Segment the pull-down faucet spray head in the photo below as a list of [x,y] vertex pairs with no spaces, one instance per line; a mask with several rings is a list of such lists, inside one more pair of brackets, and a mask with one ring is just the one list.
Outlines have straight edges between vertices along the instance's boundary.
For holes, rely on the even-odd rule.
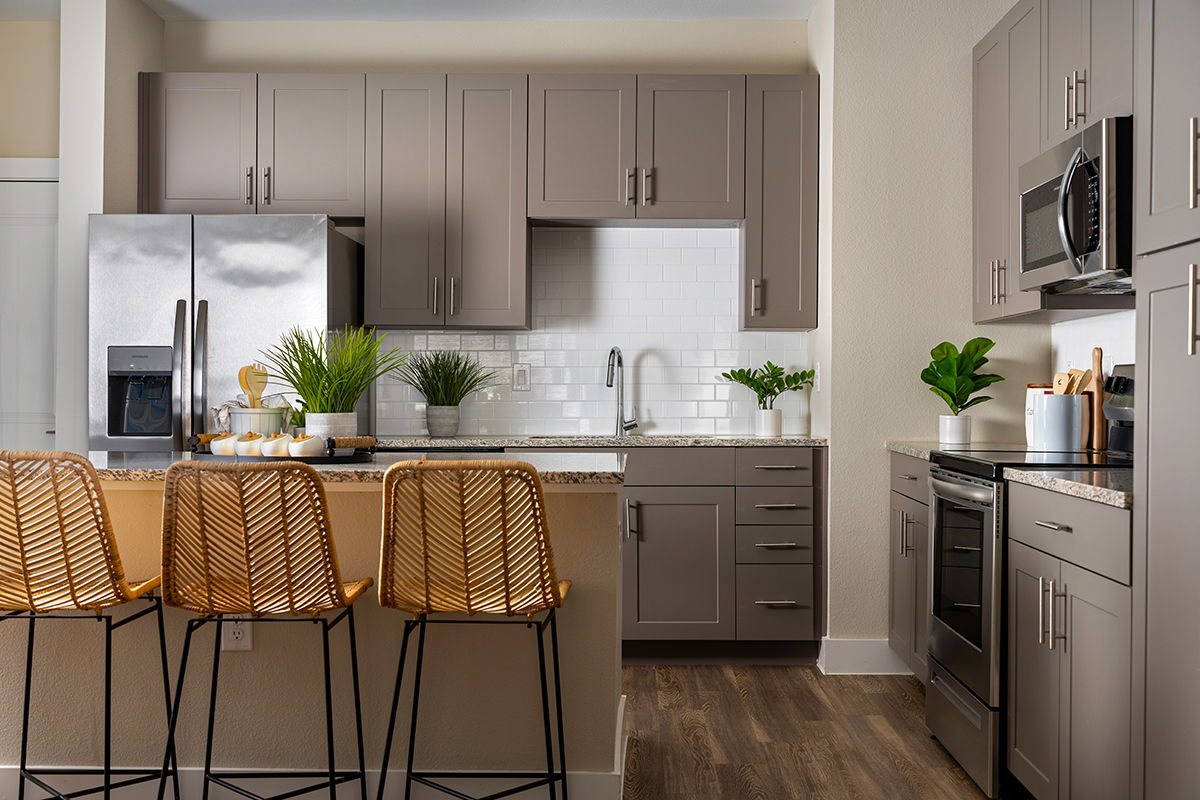
[[606,387],[610,388],[613,387],[616,367],[623,364],[623,359],[619,347],[613,347],[609,354],[607,370]]

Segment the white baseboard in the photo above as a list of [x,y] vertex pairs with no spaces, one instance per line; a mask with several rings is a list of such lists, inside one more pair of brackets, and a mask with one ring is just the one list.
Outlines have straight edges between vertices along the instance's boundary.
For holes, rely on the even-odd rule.
[[912,670],[890,649],[887,639],[832,639],[827,637],[822,640],[818,666],[823,673],[832,675],[841,674],[910,675]]
[[[621,800],[624,774],[576,772],[569,771],[567,779],[569,795],[577,800]],[[485,796],[519,784],[523,779],[464,779],[439,780],[454,789],[476,797]],[[269,770],[279,776],[234,782],[262,796],[269,796],[298,788],[304,782],[287,778],[287,770]],[[201,768],[182,768],[180,772],[180,800],[194,800],[202,795]],[[113,800],[156,800],[158,782],[151,781],[113,791]],[[0,800],[13,800],[17,795],[17,766],[2,766],[0,770]],[[80,778],[57,776],[49,781],[58,791],[71,791],[96,785],[96,777]],[[389,770],[384,800],[401,800],[404,790],[404,771]],[[411,797],[415,800],[445,800],[447,795],[414,783]],[[358,782],[348,782],[338,787],[338,800],[360,800]],[[237,800],[238,795],[213,785],[210,789],[210,800]],[[376,798],[379,770],[368,770],[367,797]],[[317,800],[328,800],[328,791],[323,790],[300,796]],[[45,793],[27,784],[27,795],[40,796]],[[165,800],[171,800],[172,794],[169,784]]]

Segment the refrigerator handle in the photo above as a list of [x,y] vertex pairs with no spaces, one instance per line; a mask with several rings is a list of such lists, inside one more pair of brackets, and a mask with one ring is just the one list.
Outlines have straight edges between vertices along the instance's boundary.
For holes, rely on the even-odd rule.
[[193,432],[198,435],[206,432],[207,406],[207,356],[208,300],[199,300],[197,306],[195,329],[195,341],[192,359],[193,368],[192,383],[192,418]]
[[175,316],[172,357],[172,426],[173,450],[183,451],[185,439],[184,433],[186,412],[187,410],[183,398],[183,358],[186,345],[185,336],[187,305],[185,300],[181,299],[177,301]]

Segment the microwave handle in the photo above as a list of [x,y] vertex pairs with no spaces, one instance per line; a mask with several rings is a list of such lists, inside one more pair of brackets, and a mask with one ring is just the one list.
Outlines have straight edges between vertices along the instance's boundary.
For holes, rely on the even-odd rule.
[[1067,216],[1067,200],[1072,181],[1084,155],[1083,148],[1079,147],[1075,151],[1068,163],[1061,182],[1057,205],[1058,228],[1062,244],[1065,252],[1073,266],[1081,269],[1080,259],[1072,243]]

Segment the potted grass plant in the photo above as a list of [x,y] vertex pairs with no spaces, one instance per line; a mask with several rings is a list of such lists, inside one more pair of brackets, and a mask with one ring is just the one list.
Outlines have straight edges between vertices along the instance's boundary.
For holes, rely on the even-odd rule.
[[267,377],[273,382],[290,386],[300,396],[306,433],[320,439],[350,437],[358,435],[356,406],[360,398],[376,379],[403,366],[408,356],[399,349],[381,351],[386,334],[376,338],[374,328],[347,327],[327,335],[321,330],[307,331],[297,327],[285,334],[278,345],[261,352],[269,368]]
[[498,381],[494,371],[485,368],[472,356],[456,351],[428,351],[414,353],[395,375],[399,380],[420,392],[426,401],[426,426],[431,437],[444,438],[456,436],[459,427],[461,402],[473,392],[496,385]]
[[942,342],[930,351],[932,361],[921,373],[921,380],[930,386],[930,390],[945,402],[953,413],[939,417],[939,444],[967,445],[971,440],[971,417],[961,413],[972,406],[991,400],[990,396],[970,397],[989,385],[1005,380],[1001,376],[993,374],[981,374],[977,371],[989,361],[985,356],[994,346],[995,342],[984,337],[978,337],[966,343],[961,350],[949,342]]
[[750,370],[737,369],[720,375],[727,380],[746,386],[756,394],[759,408],[756,415],[755,433],[757,437],[778,438],[782,436],[782,409],[774,409],[774,401],[782,393],[788,391],[799,391],[810,387],[814,384],[815,370],[807,370],[786,374],[784,368],[767,361],[764,366]]

